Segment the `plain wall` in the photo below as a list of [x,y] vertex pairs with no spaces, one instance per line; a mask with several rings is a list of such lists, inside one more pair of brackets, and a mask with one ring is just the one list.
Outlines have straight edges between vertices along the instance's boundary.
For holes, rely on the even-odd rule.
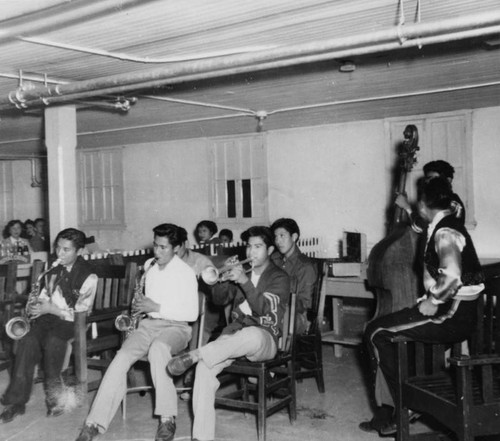
[[[338,245],[344,230],[366,233],[368,250],[384,236],[386,203],[392,191],[390,171],[393,162],[385,119],[271,131],[265,134],[267,146],[269,191],[269,222],[283,216],[296,218],[301,228],[303,237],[318,236],[324,238],[324,254],[330,257],[338,256]],[[165,142],[124,145],[125,216],[126,226],[124,230],[85,231],[96,236],[97,245],[102,249],[135,249],[150,246],[152,239],[151,229],[161,222],[173,222],[186,227],[193,242],[192,232],[198,221],[212,217],[209,201],[210,158],[207,138]],[[471,233],[481,257],[500,257],[500,200],[494,192],[500,185],[500,107],[473,110],[472,138],[475,216],[478,224]],[[21,218],[30,217],[43,212],[39,189],[30,189],[29,161],[18,164],[22,169],[16,178],[16,207]],[[241,232],[234,228],[236,239]]]

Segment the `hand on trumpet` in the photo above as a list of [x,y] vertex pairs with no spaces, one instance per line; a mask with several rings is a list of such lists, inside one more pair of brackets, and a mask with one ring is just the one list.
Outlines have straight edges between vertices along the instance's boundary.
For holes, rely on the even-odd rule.
[[252,269],[246,271],[243,267],[243,264],[251,262],[251,259],[247,259],[241,262],[240,262],[236,256],[233,256],[226,261],[224,267],[227,269],[221,273],[221,281],[227,281],[225,280],[233,281],[240,284],[246,283],[248,280],[246,273]]

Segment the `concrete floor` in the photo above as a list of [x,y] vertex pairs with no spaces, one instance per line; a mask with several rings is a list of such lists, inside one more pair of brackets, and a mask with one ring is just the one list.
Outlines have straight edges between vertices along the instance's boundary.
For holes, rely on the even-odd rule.
[[[293,425],[290,424],[287,411],[281,411],[269,417],[267,421],[267,441],[337,441],[375,441],[379,439],[378,435],[363,432],[358,429],[359,422],[371,418],[371,412],[369,396],[362,371],[359,348],[344,348],[342,358],[335,358],[331,345],[323,345],[326,390],[325,394],[319,394],[314,379],[306,379],[297,385],[297,419]],[[0,424],[0,440],[5,441],[73,441],[77,436],[90,407],[88,403],[81,405],[70,412],[56,418],[47,418],[42,385],[39,383],[34,385],[34,392],[24,414],[8,424]],[[119,409],[106,434],[97,436],[97,440],[154,440],[158,422],[152,415],[151,395],[130,394],[128,398],[127,407],[127,419],[123,420]],[[236,440],[257,441],[256,421],[253,414],[245,415],[241,412],[217,409],[216,441],[232,441]],[[177,430],[175,440],[191,440],[191,420],[190,403],[179,400],[179,414],[177,418]],[[8,372],[3,370],[0,374],[0,394],[4,391],[8,382]],[[94,394],[89,394],[90,403]]]

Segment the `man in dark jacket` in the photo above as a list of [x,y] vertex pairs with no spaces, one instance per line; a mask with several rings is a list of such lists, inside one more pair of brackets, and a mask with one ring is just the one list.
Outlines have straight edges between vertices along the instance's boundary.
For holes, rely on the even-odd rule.
[[274,250],[272,233],[269,228],[257,226],[246,231],[247,245],[247,257],[252,259],[252,270],[248,277],[242,265],[237,264],[224,274],[225,281],[213,287],[213,301],[217,304],[227,304],[232,301],[232,321],[223,331],[218,339],[190,353],[174,358],[168,363],[167,370],[173,375],[179,375],[197,362],[193,395],[193,408],[194,416],[193,439],[204,440],[213,440],[215,435],[215,411],[214,406],[215,394],[219,386],[217,375],[237,358],[244,357],[251,361],[261,361],[271,359],[276,355],[278,340],[281,335],[283,318],[290,294],[289,276],[271,262],[270,257]]

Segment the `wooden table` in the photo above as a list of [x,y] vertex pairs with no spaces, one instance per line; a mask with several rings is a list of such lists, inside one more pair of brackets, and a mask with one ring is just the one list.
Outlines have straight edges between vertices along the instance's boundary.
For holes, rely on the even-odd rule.
[[331,298],[332,304],[332,324],[333,330],[322,333],[322,341],[326,343],[332,343],[334,346],[334,352],[336,357],[342,357],[342,345],[357,345],[361,343],[361,338],[353,337],[348,337],[344,335],[344,298],[368,299],[372,300],[375,298],[373,293],[367,289],[365,277],[328,277],[324,279],[323,295],[321,295],[319,317],[324,316],[324,308],[327,297]]

